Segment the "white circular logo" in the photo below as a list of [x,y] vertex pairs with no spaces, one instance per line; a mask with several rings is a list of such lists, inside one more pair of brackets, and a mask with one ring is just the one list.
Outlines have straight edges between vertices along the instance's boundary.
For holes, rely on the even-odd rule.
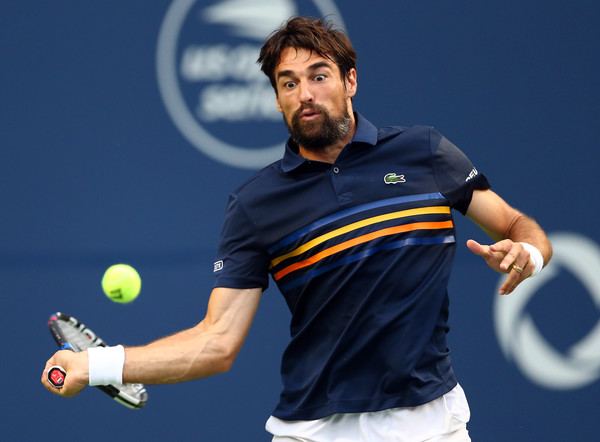
[[[591,329],[587,335],[566,352],[559,352],[541,334],[532,318],[525,308],[535,294],[542,294],[541,288],[557,276],[561,269],[565,269],[578,279],[591,297],[595,305],[600,309],[600,247],[589,239],[576,233],[558,233],[550,236],[553,249],[553,258],[540,274],[521,283],[510,296],[495,296],[494,316],[496,331],[500,345],[507,359],[513,359],[521,370],[530,380],[543,387],[560,390],[580,388],[590,384],[600,378],[600,321]],[[500,279],[498,289],[505,278],[504,274]]]
[[222,0],[209,2],[192,0],[174,0],[168,10],[160,30],[157,51],[157,74],[160,93],[168,113],[176,126],[190,143],[205,154],[216,160],[231,166],[247,169],[257,169],[282,158],[287,132],[275,104],[275,96],[267,77],[261,72],[256,62],[265,39],[288,18],[299,14],[327,16],[334,20],[338,28],[345,29],[333,0],[313,0],[311,6],[302,1],[302,11],[299,11],[299,2],[292,0]]

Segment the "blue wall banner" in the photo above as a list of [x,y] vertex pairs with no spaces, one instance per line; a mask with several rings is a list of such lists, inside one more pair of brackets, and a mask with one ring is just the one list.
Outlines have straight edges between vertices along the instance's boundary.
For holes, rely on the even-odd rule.
[[[600,120],[600,57],[600,2],[587,0],[559,1],[415,1],[302,0],[42,1],[4,2],[0,22],[3,45],[2,70],[0,187],[3,215],[0,220],[0,282],[5,318],[2,336],[5,410],[0,417],[0,439],[8,441],[115,440],[270,441],[264,426],[280,395],[280,357],[289,337],[290,314],[274,283],[264,294],[250,333],[231,371],[225,374],[180,384],[148,386],[149,402],[142,410],[125,409],[91,387],[69,400],[48,393],[39,381],[45,362],[57,348],[45,325],[49,316],[58,310],[78,318],[110,344],[141,345],[201,322],[214,281],[213,264],[228,194],[261,167],[281,157],[287,133],[269,82],[255,63],[262,41],[284,20],[292,15],[327,16],[348,33],[358,55],[358,90],[353,107],[377,126],[425,124],[433,126],[463,150],[506,201],[538,220],[554,244],[554,257],[549,266],[509,296],[497,295],[499,277],[465,247],[467,238],[488,242],[484,233],[457,212],[458,251],[450,288],[450,346],[457,376],[469,399],[472,415],[469,428],[473,441],[596,441],[600,402],[600,237],[595,224],[600,215],[595,177],[600,159],[595,128]],[[110,302],[99,284],[106,267],[123,262],[137,268],[143,282],[141,295],[129,305]]]

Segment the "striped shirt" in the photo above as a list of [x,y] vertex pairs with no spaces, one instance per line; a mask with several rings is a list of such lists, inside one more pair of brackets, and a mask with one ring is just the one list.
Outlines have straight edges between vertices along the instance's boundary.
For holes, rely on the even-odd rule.
[[422,126],[377,128],[357,113],[357,130],[353,139],[342,151],[333,165],[307,160],[299,157],[289,141],[283,159],[259,172],[230,196],[215,268],[216,286],[237,288],[268,287],[270,276],[284,296],[291,313],[291,340],[284,353],[281,367],[284,389],[273,415],[286,420],[315,419],[339,412],[363,412],[403,406],[416,406],[432,400],[451,390],[456,384],[446,343],[448,308],[447,285],[453,263],[456,239],[451,208],[465,214],[474,189],[488,188],[489,184],[462,152],[432,128]]

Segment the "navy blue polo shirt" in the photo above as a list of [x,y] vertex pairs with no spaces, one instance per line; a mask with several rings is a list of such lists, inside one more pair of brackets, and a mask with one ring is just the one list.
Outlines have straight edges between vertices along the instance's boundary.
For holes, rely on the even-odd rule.
[[289,141],[283,158],[260,171],[230,196],[215,267],[216,286],[235,288],[267,287],[271,278],[284,296],[291,313],[290,342],[283,354],[281,369],[283,390],[273,415],[284,420],[310,420],[341,412],[365,412],[426,403],[446,393],[456,385],[446,341],[448,313],[447,287],[455,254],[455,232],[451,208],[466,213],[474,189],[489,188],[488,180],[477,171],[463,153],[434,129],[422,126],[377,128],[357,113],[357,129],[352,142],[345,146],[334,164],[307,160],[299,156]]

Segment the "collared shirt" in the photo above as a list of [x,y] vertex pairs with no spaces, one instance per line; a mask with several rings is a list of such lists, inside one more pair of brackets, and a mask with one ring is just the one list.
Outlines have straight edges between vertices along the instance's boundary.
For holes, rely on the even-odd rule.
[[486,189],[490,185],[461,151],[432,128],[423,126],[378,128],[356,113],[357,128],[353,139],[340,153],[334,164],[308,160],[298,156],[289,140],[283,158],[260,171],[230,196],[215,268],[216,286],[236,288],[267,287],[270,275],[285,298],[291,313],[291,340],[284,353],[281,367],[284,389],[273,415],[284,420],[311,420],[335,413],[374,411],[389,408],[420,405],[447,393],[456,385],[446,341],[448,310],[447,286],[455,253],[455,234],[451,208],[466,213],[474,189]]

